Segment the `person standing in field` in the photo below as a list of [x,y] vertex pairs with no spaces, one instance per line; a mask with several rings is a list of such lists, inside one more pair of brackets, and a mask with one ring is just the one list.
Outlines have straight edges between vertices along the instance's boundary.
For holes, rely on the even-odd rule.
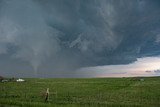
[[45,96],[45,101],[46,103],[49,99],[49,88],[47,88]]

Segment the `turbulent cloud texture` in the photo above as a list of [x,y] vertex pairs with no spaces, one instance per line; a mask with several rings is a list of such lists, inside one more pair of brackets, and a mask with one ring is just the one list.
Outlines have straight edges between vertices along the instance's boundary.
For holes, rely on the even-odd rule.
[[105,0],[53,0],[0,0],[0,65],[1,69],[0,70],[3,74],[13,72],[17,75],[22,71],[24,75],[32,75],[31,71],[35,71],[35,75],[39,74],[39,76],[45,74],[51,75],[60,74],[70,74],[74,75],[74,70],[81,67],[117,64],[127,64],[137,60],[138,57],[153,56],[160,54],[159,48],[160,44],[160,4],[159,0]]

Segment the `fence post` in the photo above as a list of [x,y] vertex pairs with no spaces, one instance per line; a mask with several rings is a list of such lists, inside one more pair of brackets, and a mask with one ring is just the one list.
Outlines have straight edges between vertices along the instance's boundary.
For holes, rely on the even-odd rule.
[[47,88],[45,96],[45,102],[49,101],[49,88]]

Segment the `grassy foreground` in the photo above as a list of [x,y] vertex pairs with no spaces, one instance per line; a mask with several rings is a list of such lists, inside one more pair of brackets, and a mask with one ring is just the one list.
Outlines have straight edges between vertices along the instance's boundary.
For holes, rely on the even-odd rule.
[[[26,79],[25,78],[26,82],[20,83],[12,82],[4,83],[0,83],[0,107],[90,107],[99,107],[97,106],[106,107],[160,107],[160,77],[153,77],[151,78],[144,78],[144,81],[134,80],[130,78],[103,78],[81,79]],[[44,102],[44,98],[43,94],[48,87],[50,90],[49,102]]]

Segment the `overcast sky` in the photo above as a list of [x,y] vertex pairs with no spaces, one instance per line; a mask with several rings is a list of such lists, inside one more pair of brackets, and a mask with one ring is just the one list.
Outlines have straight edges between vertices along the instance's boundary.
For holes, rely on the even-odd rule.
[[[144,71],[149,70],[159,69],[160,41],[160,0],[0,0],[0,75],[23,77],[102,77],[119,76],[158,75],[157,73],[147,72]],[[145,64],[149,65],[147,70]]]

